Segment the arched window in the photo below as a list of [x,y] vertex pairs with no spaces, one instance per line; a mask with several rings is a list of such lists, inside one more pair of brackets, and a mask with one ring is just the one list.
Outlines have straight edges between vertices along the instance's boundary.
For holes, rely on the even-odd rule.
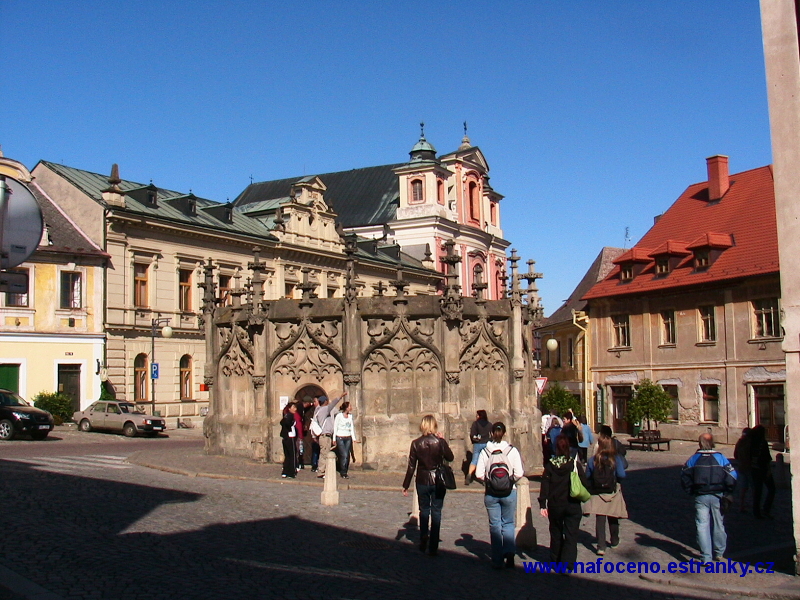
[[476,182],[470,182],[468,188],[469,210],[469,216],[471,220],[479,221],[480,215],[480,209],[478,197],[478,187]]
[[490,219],[491,223],[494,227],[498,225],[497,216],[497,202],[491,202],[490,205]]
[[444,190],[444,183],[441,179],[437,179],[437,200],[440,205],[445,205]]
[[412,194],[412,202],[416,203],[424,201],[423,183],[420,179],[416,179],[411,182]]
[[180,395],[182,401],[192,400],[192,357],[189,355],[183,355],[180,360]]
[[134,402],[147,402],[147,364],[148,360],[146,354],[143,353],[136,356],[134,362]]

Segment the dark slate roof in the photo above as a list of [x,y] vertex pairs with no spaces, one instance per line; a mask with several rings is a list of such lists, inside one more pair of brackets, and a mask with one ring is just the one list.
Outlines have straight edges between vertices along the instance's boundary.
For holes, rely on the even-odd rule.
[[95,256],[105,258],[109,256],[83,233],[45,192],[34,182],[28,186],[40,207],[50,243],[50,245],[38,245],[37,252],[60,253],[74,255]]
[[[324,194],[324,200],[338,215],[338,221],[345,227],[353,227],[386,223],[394,219],[399,201],[399,188],[398,177],[393,171],[404,163],[370,167],[317,175],[327,188]],[[249,185],[234,201],[236,208],[249,204],[289,196],[292,185],[309,176],[300,176],[284,179],[254,183]]]
[[[150,206],[125,195],[125,209],[117,209],[154,218],[205,228],[267,239],[271,241],[278,241],[260,220],[248,217],[234,210],[230,223],[216,217],[203,210],[204,208],[223,207],[224,204],[196,197],[196,215],[190,215],[165,200],[187,197],[184,193],[158,188],[156,207]],[[102,203],[102,192],[109,187],[108,176],[81,170],[41,160],[42,165],[52,170],[74,185],[91,198]],[[123,193],[147,187],[147,185],[122,179],[119,187]]]
[[542,326],[545,326],[572,320],[572,310],[580,311],[585,309],[587,301],[581,299],[589,289],[608,275],[615,266],[613,261],[624,253],[625,249],[610,247],[604,247],[594,261],[580,282],[563,305],[556,310],[551,316],[545,319]]

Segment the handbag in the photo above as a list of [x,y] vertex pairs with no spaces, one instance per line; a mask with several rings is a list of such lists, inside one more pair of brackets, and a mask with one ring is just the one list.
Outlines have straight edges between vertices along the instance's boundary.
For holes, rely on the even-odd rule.
[[570,475],[570,496],[582,502],[586,502],[590,499],[591,495],[582,482],[579,474],[577,470],[577,463],[576,459],[573,459],[573,469]]
[[454,473],[450,466],[443,463],[436,468],[435,475],[435,482],[437,487],[451,490],[456,489],[456,481]]

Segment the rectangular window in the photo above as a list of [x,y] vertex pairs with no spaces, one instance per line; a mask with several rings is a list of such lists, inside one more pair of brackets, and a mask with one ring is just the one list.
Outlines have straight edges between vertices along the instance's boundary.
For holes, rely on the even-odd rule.
[[146,308],[149,306],[148,295],[148,265],[137,263],[134,266],[134,306],[138,308]]
[[[6,292],[5,303],[6,307],[29,307],[28,293],[16,293]],[[9,271],[13,273],[21,273],[28,274],[28,269],[10,269]],[[29,277],[29,287],[31,283]]]
[[192,270],[188,269],[179,269],[179,310],[183,312],[190,312],[192,309],[191,296],[192,298]]
[[755,331],[756,337],[770,337],[774,338],[781,337],[778,302],[777,298],[754,300],[753,305],[755,320]]
[[60,308],[65,309],[80,309],[82,306],[82,296],[81,273],[75,272],[63,271],[61,273]]
[[662,388],[669,394],[672,399],[672,408],[670,416],[670,420],[675,421],[679,421],[679,393],[677,385],[662,385]]
[[671,310],[661,311],[662,327],[662,345],[676,345],[676,335],[675,312]]
[[568,338],[567,349],[567,359],[568,367],[572,368],[575,366],[574,353],[574,342],[573,338]]
[[694,256],[694,265],[695,269],[699,271],[704,270],[708,268],[710,264],[710,258],[708,250],[702,249],[704,250],[696,250]]
[[295,285],[291,283],[285,283],[285,298],[292,299],[294,296]]
[[702,398],[703,404],[703,413],[702,417],[705,422],[719,422],[719,385],[701,385]]
[[633,266],[630,264],[625,264],[621,266],[620,275],[620,280],[624,282],[631,281],[633,278]]
[[612,319],[614,331],[614,343],[615,347],[630,347],[630,336],[629,315],[613,315]]
[[716,341],[716,331],[715,310],[715,306],[706,306],[698,308],[701,321],[701,341],[706,342],[712,342]]
[[556,368],[561,368],[562,366],[562,348],[561,344],[559,344],[556,350]]
[[228,275],[219,275],[219,298],[221,305],[226,306],[230,304],[231,300],[230,294],[232,287],[232,276]]

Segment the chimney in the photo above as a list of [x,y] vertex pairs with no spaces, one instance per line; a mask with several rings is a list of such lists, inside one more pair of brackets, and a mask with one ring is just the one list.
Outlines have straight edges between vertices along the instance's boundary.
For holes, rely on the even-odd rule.
[[709,189],[709,201],[715,201],[721,199],[729,189],[730,185],[729,176],[728,157],[720,154],[707,158],[708,181]]

